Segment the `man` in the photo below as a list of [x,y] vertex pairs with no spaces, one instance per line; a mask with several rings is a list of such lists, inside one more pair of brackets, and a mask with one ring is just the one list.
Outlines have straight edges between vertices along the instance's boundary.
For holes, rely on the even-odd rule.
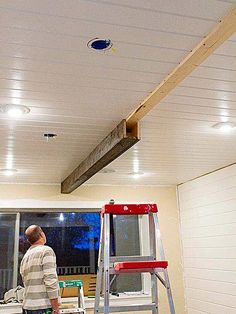
[[58,279],[56,271],[56,257],[54,251],[49,247],[45,245],[46,241],[46,237],[40,226],[32,225],[26,229],[25,234],[27,239],[31,246],[23,257],[20,268],[20,272],[22,277],[25,288],[23,308],[25,314],[45,314],[49,313],[56,314],[60,314],[59,307],[59,290]]

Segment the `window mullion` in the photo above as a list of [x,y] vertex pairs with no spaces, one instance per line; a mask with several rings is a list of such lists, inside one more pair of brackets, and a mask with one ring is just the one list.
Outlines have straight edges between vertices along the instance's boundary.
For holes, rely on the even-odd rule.
[[15,287],[17,286],[18,276],[18,265],[19,247],[19,242],[20,224],[20,215],[19,211],[16,215],[15,227],[15,231],[14,248],[14,254],[13,271],[13,287]]

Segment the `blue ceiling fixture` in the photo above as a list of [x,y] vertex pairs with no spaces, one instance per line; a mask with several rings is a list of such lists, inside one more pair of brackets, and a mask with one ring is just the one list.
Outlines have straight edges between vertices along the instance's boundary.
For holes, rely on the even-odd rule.
[[113,45],[110,39],[103,39],[95,38],[91,40],[90,40],[87,45],[90,49],[92,49],[102,51],[110,49],[112,46]]

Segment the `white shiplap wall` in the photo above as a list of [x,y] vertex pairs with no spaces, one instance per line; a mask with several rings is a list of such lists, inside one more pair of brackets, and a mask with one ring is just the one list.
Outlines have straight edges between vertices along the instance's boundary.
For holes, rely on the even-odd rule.
[[178,186],[182,238],[186,303],[189,314],[211,313],[212,314],[236,314],[236,164],[210,174]]

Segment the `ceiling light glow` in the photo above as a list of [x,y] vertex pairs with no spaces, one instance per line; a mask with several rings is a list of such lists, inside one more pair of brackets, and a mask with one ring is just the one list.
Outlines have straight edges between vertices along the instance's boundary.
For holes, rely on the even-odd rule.
[[23,114],[23,112],[19,109],[21,108],[12,108],[7,111],[9,112],[7,112],[10,117],[14,118],[18,118],[22,116]]
[[6,160],[6,169],[12,169],[13,167],[13,155],[9,153],[8,154]]
[[6,176],[10,176],[14,175],[17,171],[16,169],[9,169],[5,168],[7,169],[0,169],[0,173],[4,174]]
[[140,171],[134,171],[130,173],[129,173],[134,179],[138,179],[139,178],[143,175],[144,175],[144,172]]
[[0,113],[8,114],[9,117],[14,118],[18,118],[24,115],[24,114],[28,114],[30,111],[31,110],[27,107],[22,105],[6,104],[4,105],[0,105]]
[[133,171],[134,173],[138,173],[139,171],[140,165],[139,164],[139,160],[138,159],[134,159],[133,162]]

